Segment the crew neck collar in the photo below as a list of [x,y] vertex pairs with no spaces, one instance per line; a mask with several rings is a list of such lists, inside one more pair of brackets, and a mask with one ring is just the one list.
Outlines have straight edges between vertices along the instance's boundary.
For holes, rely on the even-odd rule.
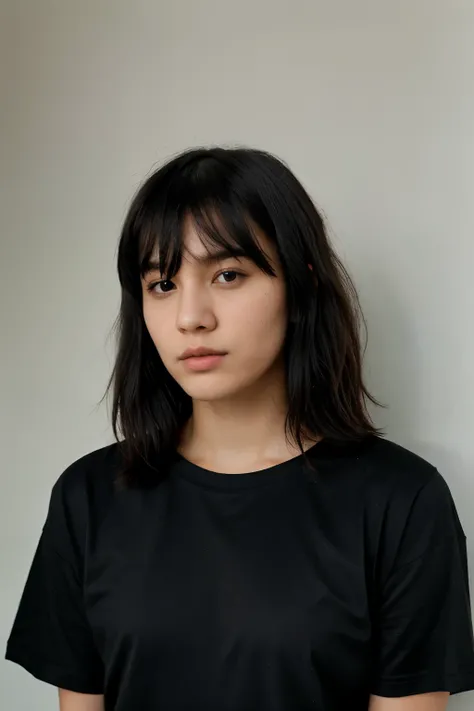
[[262,470],[233,474],[217,472],[202,467],[189,461],[180,454],[176,454],[175,462],[172,467],[172,473],[177,476],[191,481],[204,487],[232,491],[256,487],[276,483],[298,471],[302,471],[307,466],[307,462],[315,463],[355,455],[361,446],[361,442],[341,443],[326,438],[312,445],[304,454],[300,454],[290,459]]

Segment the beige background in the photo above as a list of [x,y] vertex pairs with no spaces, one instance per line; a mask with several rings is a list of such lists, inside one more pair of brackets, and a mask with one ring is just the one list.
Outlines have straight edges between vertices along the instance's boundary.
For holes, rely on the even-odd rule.
[[[243,143],[271,150],[287,160],[326,214],[334,240],[358,285],[370,332],[365,367],[370,388],[391,408],[376,413],[377,425],[386,426],[388,436],[428,458],[440,468],[451,486],[470,544],[471,566],[474,571],[474,524],[470,516],[474,500],[474,316],[474,3],[469,0],[290,0],[187,0],[2,0],[1,5],[1,257],[0,261],[1,351],[1,576],[0,641],[3,648],[44,518],[51,485],[72,460],[111,441],[105,406],[96,409],[110,370],[113,346],[105,341],[119,305],[114,252],[127,203],[142,177],[158,162],[193,144]],[[56,692],[5,661],[0,664],[0,696],[7,711],[47,711],[56,707]],[[472,709],[474,694],[452,699],[453,709]]]

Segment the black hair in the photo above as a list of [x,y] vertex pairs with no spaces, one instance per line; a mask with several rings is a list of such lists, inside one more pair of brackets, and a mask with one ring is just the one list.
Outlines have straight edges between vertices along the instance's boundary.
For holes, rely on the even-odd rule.
[[164,477],[178,445],[181,431],[192,412],[192,400],[166,370],[145,325],[142,306],[142,278],[158,248],[160,271],[170,280],[180,268],[184,220],[191,215],[206,248],[223,247],[233,254],[245,253],[264,272],[273,276],[274,270],[256,241],[252,224],[257,225],[276,247],[286,283],[288,319],[284,348],[288,401],[286,431],[302,450],[304,437],[322,437],[331,441],[352,442],[381,432],[374,427],[367,409],[367,399],[380,406],[363,383],[360,326],[365,323],[356,291],[349,275],[329,242],[323,219],[307,192],[284,161],[265,151],[246,147],[198,147],[179,153],[149,176],[134,197],[125,219],[118,248],[118,272],[121,288],[121,307],[115,326],[117,341],[116,360],[105,395],[113,391],[112,427],[122,455],[122,479],[128,486],[154,484]]

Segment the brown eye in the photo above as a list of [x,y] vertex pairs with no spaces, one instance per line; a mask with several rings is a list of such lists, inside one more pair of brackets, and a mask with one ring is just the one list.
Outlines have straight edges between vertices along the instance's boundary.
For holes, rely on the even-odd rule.
[[[154,293],[158,295],[162,295],[170,292],[174,287],[173,281],[165,280],[160,281],[151,283],[147,286],[147,290],[152,293]],[[160,286],[160,289],[156,288]]]
[[236,281],[240,278],[244,278],[245,276],[246,275],[240,273],[233,270],[228,270],[221,272],[217,277],[218,280],[221,276],[225,278],[223,283],[232,283]]

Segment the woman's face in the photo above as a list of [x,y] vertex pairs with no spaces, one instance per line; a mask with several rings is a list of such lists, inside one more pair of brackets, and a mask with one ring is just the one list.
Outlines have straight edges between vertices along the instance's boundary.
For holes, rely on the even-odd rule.
[[[209,256],[190,219],[185,224],[182,265],[171,281],[163,281],[158,270],[149,271],[142,281],[144,318],[148,331],[167,370],[189,396],[196,400],[211,401],[245,394],[245,390],[259,383],[265,388],[275,376],[282,376],[282,353],[287,324],[286,295],[285,283],[275,249],[268,239],[257,229],[258,239],[275,271],[277,276],[265,275],[250,259],[224,256],[210,262]],[[198,348],[212,349],[224,355],[212,358],[182,358],[186,350]]]

